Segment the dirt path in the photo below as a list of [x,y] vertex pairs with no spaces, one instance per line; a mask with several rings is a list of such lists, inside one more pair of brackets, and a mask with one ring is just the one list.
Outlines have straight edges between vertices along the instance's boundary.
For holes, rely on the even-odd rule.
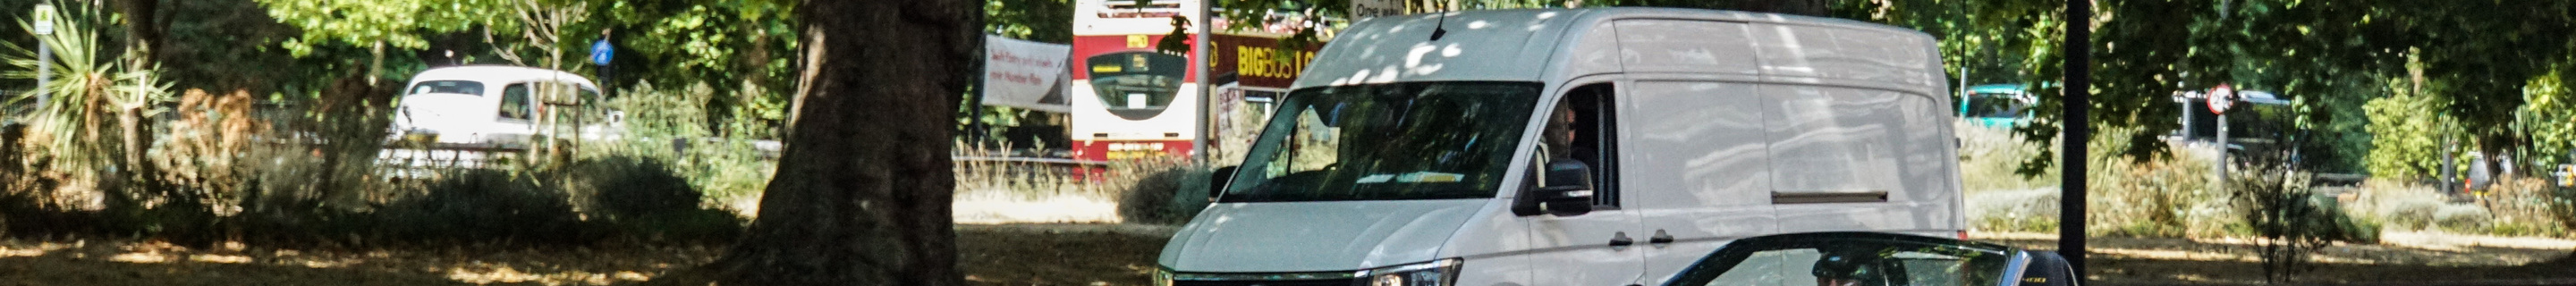
[[[2515,285],[2576,283],[2576,265],[2565,258],[2576,246],[2576,241],[2560,239],[2461,235],[2437,233],[2386,233],[2380,245],[2333,245],[2319,252],[2317,269],[2294,280],[2303,283],[2342,284],[2421,285],[2498,284]],[[2092,269],[2088,276],[2104,285],[2177,284],[2262,284],[2262,265],[2254,255],[2252,242],[2236,239],[2191,240],[2183,239],[2096,237],[2088,239]],[[2017,233],[1972,233],[1971,238],[2031,249],[2055,249],[2056,240],[2053,234]]]

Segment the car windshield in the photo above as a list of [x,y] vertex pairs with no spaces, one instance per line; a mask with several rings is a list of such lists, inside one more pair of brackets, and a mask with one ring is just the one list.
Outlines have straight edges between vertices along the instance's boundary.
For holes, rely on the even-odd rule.
[[1220,200],[1227,202],[1262,202],[1478,198],[1494,196],[1535,105],[1539,84],[1511,82],[1427,82],[1308,88],[1291,92],[1256,141]]
[[2015,94],[2005,93],[1974,93],[1969,96],[1967,110],[1964,116],[1975,118],[2016,118],[2022,116],[2027,106],[2017,98]]
[[1667,286],[1732,285],[1926,285],[1949,286],[1997,285],[2014,276],[2012,250],[1999,246],[1935,238],[1901,237],[1897,235],[1841,233],[1793,234],[1743,239],[1730,243],[1674,277]]

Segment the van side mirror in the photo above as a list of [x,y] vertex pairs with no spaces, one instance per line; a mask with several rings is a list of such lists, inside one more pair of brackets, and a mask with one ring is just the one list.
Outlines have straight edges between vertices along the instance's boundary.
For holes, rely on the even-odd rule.
[[1210,202],[1222,194],[1227,186],[1227,184],[1237,171],[1239,166],[1228,166],[1214,169],[1210,174],[1209,189],[1206,194]]
[[2080,285],[2081,282],[2074,273],[2069,262],[2054,252],[2046,251],[2023,251],[2029,258],[2022,276],[2010,278],[2021,279],[2019,285],[2060,286]]
[[1590,168],[1584,163],[1574,160],[1561,159],[1551,161],[1538,173],[1540,184],[1523,192],[1516,200],[1514,210],[1516,215],[1526,216],[1535,215],[1541,212],[1557,216],[1579,216],[1592,211],[1594,192],[1594,187]]

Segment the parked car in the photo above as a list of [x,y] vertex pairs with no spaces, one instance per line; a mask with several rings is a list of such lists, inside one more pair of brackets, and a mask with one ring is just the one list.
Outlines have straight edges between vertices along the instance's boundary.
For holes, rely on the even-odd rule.
[[1322,50],[1286,96],[1239,166],[1218,170],[1214,202],[1173,236],[1157,260],[1159,282],[1182,285],[1656,285],[1737,238],[1801,232],[1866,231],[1949,237],[1965,233],[1950,100],[1934,38],[1917,31],[1847,20],[1773,14],[1670,8],[1600,8],[1596,9],[1484,10],[1372,18],[1352,25]]
[[597,85],[585,77],[565,72],[538,68],[509,66],[463,66],[431,69],[417,75],[408,83],[398,103],[391,133],[395,140],[438,147],[462,147],[512,149],[526,148],[533,137],[550,134],[557,138],[613,136],[616,130],[606,126],[619,121],[614,112],[583,113],[571,111],[600,99]]
[[1896,286],[1907,285],[2079,285],[2070,264],[2052,252],[2027,251],[1999,245],[1943,238],[1868,232],[1835,232],[1773,235],[1740,239],[1712,253],[1663,284],[1670,286],[1719,285],[1834,285]]
[[2026,123],[2031,115],[2031,107],[2036,105],[2036,98],[2026,93],[2021,84],[1986,84],[1972,86],[1961,96],[1958,105],[1960,118],[1975,126],[1993,128],[2012,128]]

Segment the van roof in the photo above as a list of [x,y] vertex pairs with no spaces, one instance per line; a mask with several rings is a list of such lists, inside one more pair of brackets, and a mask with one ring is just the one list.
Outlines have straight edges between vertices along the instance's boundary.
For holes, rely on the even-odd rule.
[[[1332,40],[1295,84],[1294,88],[1402,81],[1545,81],[1551,66],[1563,64],[1562,49],[1579,36],[1572,27],[1592,27],[1612,20],[1645,18],[1703,20],[1757,23],[1777,23],[1893,32],[1923,38],[1925,53],[1931,53],[1930,37],[1918,31],[1851,20],[1765,13],[1675,8],[1616,7],[1612,8],[1479,10],[1378,17],[1356,23]],[[1439,41],[1430,40],[1434,29],[1446,30]],[[1929,70],[1931,76],[1939,76],[1938,65],[1919,68]]]
[[585,88],[598,89],[597,85],[589,79],[579,75],[561,71],[532,67],[492,65],[471,65],[428,69],[414,76],[409,83],[414,84],[426,81],[445,80],[462,80],[492,83],[503,83],[536,80],[552,80],[570,82]]

